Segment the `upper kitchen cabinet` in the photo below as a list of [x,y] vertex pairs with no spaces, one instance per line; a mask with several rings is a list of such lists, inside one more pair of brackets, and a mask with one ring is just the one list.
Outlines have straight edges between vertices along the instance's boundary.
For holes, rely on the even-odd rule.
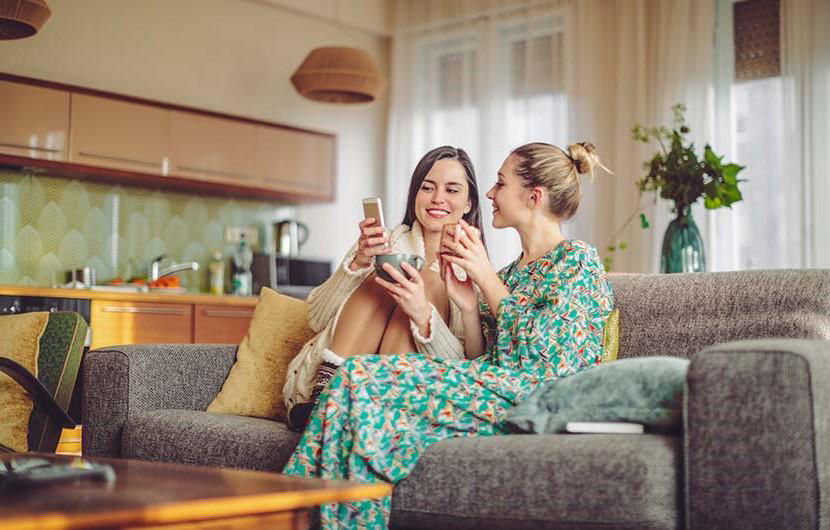
[[300,131],[261,126],[257,129],[256,158],[256,172],[263,185],[275,189],[281,189],[301,195],[306,195],[325,200],[333,198],[335,174],[334,169],[334,138],[330,136]]
[[0,73],[0,166],[46,168],[50,175],[93,179],[124,184],[182,191],[294,202],[322,202],[334,200],[335,190],[335,136],[274,123],[84,88]]
[[83,94],[73,93],[72,97],[71,114],[70,161],[74,163],[164,175],[168,174],[167,154],[170,135],[170,110],[148,105]]
[[255,174],[255,147],[258,127],[250,123],[180,111],[171,111],[171,132],[170,153],[173,174],[204,180],[223,182],[235,185],[255,187],[259,186]]
[[24,85],[0,80],[0,153],[17,156],[54,161],[64,161],[68,157],[66,152],[69,123],[70,96],[68,91],[47,88],[31,85]]

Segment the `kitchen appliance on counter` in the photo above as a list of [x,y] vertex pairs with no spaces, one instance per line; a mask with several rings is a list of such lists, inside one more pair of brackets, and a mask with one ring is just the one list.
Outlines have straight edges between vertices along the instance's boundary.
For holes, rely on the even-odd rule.
[[277,255],[282,256],[290,256],[294,257],[299,255],[299,249],[301,245],[305,243],[309,235],[308,227],[304,224],[295,220],[284,220],[274,224],[274,248]]
[[253,277],[253,294],[258,295],[262,287],[266,286],[288,295],[304,299],[311,290],[325,281],[331,274],[331,261],[314,259],[282,256],[263,253],[255,253],[251,269]]

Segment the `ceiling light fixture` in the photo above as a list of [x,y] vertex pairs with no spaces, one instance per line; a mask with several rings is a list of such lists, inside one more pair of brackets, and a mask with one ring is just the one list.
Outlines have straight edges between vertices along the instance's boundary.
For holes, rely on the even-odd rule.
[[29,37],[37,33],[52,13],[45,0],[0,0],[0,40],[19,39]]
[[292,76],[291,81],[297,91],[303,96],[312,100],[333,103],[366,103],[375,100],[385,87],[386,81],[380,74],[370,56],[363,50],[351,47],[320,47],[312,50]]

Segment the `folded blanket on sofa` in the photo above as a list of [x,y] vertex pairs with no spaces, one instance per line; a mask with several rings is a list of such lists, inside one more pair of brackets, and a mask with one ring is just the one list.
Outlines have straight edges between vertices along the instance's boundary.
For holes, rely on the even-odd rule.
[[689,360],[670,357],[645,357],[620,360],[587,369],[572,376],[543,383],[523,402],[509,410],[505,422],[519,432],[540,433],[564,433],[567,422],[629,422],[642,424],[651,432],[672,432],[681,430],[683,392]]

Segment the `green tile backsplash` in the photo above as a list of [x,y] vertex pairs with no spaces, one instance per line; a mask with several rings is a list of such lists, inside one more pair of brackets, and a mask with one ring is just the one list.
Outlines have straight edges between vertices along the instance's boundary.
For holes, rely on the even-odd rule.
[[44,176],[11,170],[0,170],[0,284],[47,286],[64,283],[66,270],[90,266],[95,268],[99,284],[118,276],[125,278],[146,273],[149,261],[164,253],[175,262],[198,261],[201,270],[181,274],[182,284],[192,291],[207,291],[207,264],[214,250],[220,250],[227,258],[234,247],[223,240],[226,226],[257,226],[259,234],[258,248],[267,247],[272,235],[272,222],[291,215],[293,207],[266,202],[210,197]]

